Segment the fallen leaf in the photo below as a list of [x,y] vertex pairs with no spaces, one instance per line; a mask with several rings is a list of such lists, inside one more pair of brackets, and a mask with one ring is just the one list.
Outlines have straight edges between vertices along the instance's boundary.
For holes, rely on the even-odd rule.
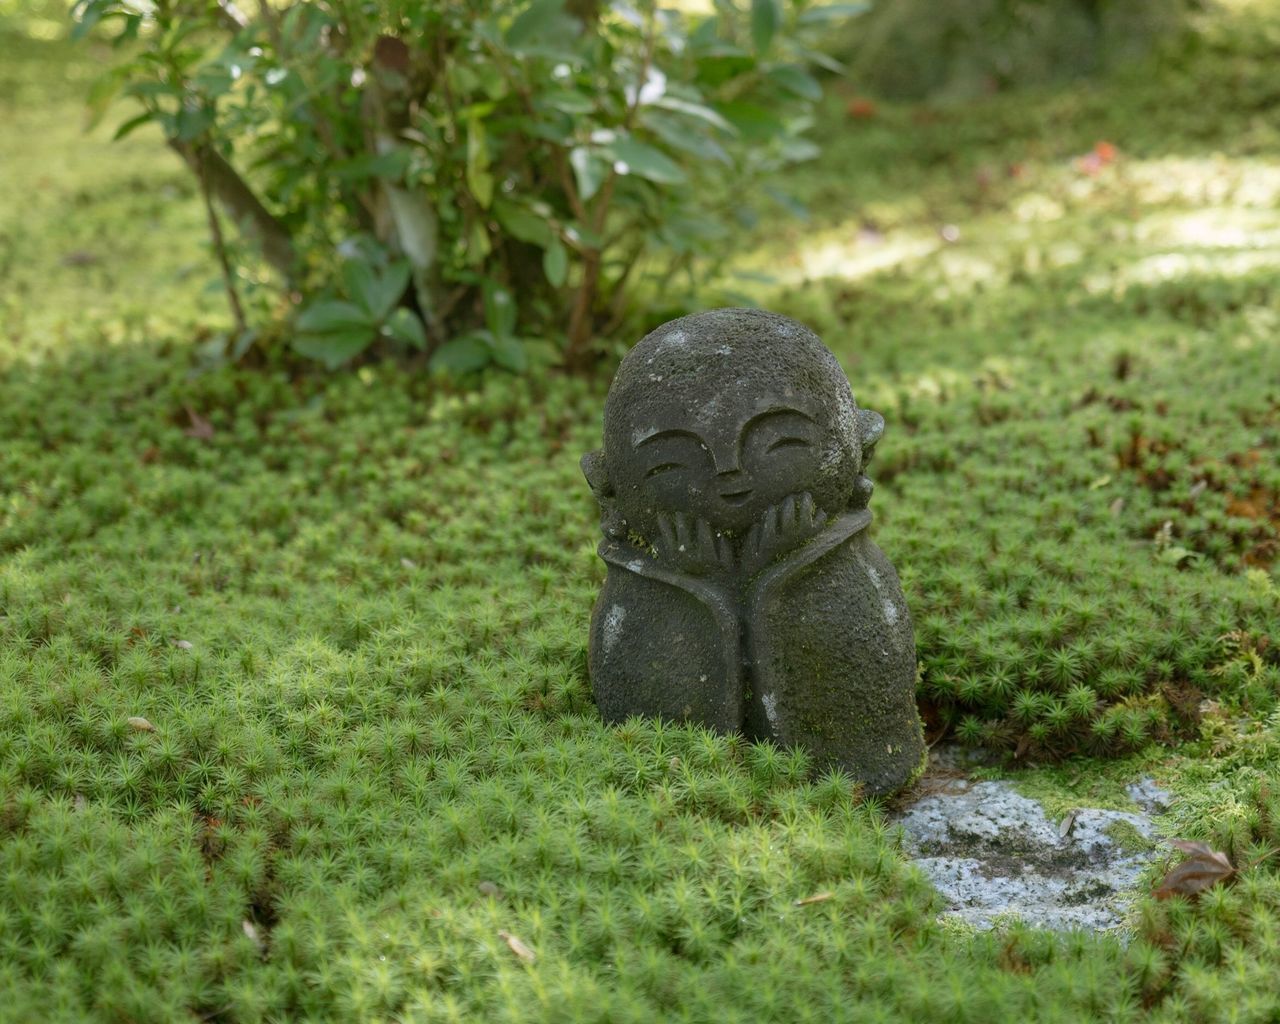
[[870,99],[863,97],[856,97],[848,101],[846,108],[847,115],[851,118],[858,119],[869,119],[875,117],[877,110],[876,104]]
[[184,432],[186,436],[202,440],[211,440],[214,436],[215,431],[211,422],[194,411],[189,405],[185,409],[192,425]]
[[1225,853],[1213,849],[1204,842],[1174,839],[1169,842],[1176,848],[1190,855],[1189,857],[1171,869],[1153,893],[1157,899],[1168,899],[1176,894],[1194,898],[1204,891],[1229,880],[1237,873]]
[[532,963],[537,959],[534,951],[514,935],[502,929],[498,934],[503,938],[510,949],[523,963]]
[[1061,821],[1058,832],[1060,840],[1067,837],[1073,829],[1077,816],[1078,812],[1073,810],[1066,815]]
[[189,651],[193,649],[193,645],[191,642],[184,640],[175,640],[172,645],[180,649]]
[[417,565],[413,560],[406,558],[401,558],[400,563],[401,567],[409,571],[415,570],[419,567]]
[[242,927],[245,934],[260,950],[263,948],[263,943],[256,926],[250,920],[246,919],[242,921]]
[[128,718],[128,724],[135,730],[140,731],[151,732],[155,731],[155,727],[146,718],[138,716],[133,716]]
[[814,895],[793,901],[793,906],[800,907],[818,903],[825,902],[833,898],[835,894],[828,891],[818,893]]

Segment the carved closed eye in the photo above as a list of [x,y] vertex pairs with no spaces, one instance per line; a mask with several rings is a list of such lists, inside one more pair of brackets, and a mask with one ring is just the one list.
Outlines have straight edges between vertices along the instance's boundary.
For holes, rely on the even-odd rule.
[[677,469],[684,468],[684,464],[677,462],[668,462],[656,465],[646,471],[646,478],[651,478],[662,473]]
[[810,441],[806,438],[795,436],[785,436],[775,440],[766,448],[766,452],[770,453],[780,449],[806,447],[810,446]]

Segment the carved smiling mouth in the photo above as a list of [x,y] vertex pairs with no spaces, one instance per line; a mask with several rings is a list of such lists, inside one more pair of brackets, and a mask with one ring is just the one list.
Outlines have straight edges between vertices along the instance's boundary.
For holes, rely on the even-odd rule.
[[721,493],[722,500],[730,504],[737,505],[741,505],[749,498],[752,493],[752,489],[748,489],[733,492]]

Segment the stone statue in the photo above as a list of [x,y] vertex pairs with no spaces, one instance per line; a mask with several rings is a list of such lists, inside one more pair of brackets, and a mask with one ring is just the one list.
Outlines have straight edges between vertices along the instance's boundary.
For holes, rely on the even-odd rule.
[[916,777],[926,758],[915,700],[916,658],[908,608],[895,570],[867,533],[872,482],[862,473],[885,426],[880,414],[858,408],[838,362],[817,336],[797,321],[755,309],[721,309],[673,320],[643,338],[621,363],[605,402],[603,449],[585,455],[581,465],[600,506],[607,577],[592,615],[589,656],[594,697],[605,720],[617,722],[635,714],[689,722],[810,750],[819,764],[840,766],[865,783],[869,794],[891,793]]

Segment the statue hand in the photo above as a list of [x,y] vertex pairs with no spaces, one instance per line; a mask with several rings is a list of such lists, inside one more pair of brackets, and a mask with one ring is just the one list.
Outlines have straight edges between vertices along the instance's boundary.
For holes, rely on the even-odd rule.
[[745,537],[742,553],[742,568],[748,576],[755,574],[782,555],[794,550],[806,543],[823,530],[830,520],[827,514],[816,507],[811,495],[805,492],[800,494],[789,496],[782,502],[766,510],[760,521],[751,528]]
[[659,536],[655,543],[659,560],[673,569],[695,576],[711,576],[732,574],[735,563],[732,545],[728,537],[714,531],[704,519],[697,519],[680,512],[658,514],[657,521]]

